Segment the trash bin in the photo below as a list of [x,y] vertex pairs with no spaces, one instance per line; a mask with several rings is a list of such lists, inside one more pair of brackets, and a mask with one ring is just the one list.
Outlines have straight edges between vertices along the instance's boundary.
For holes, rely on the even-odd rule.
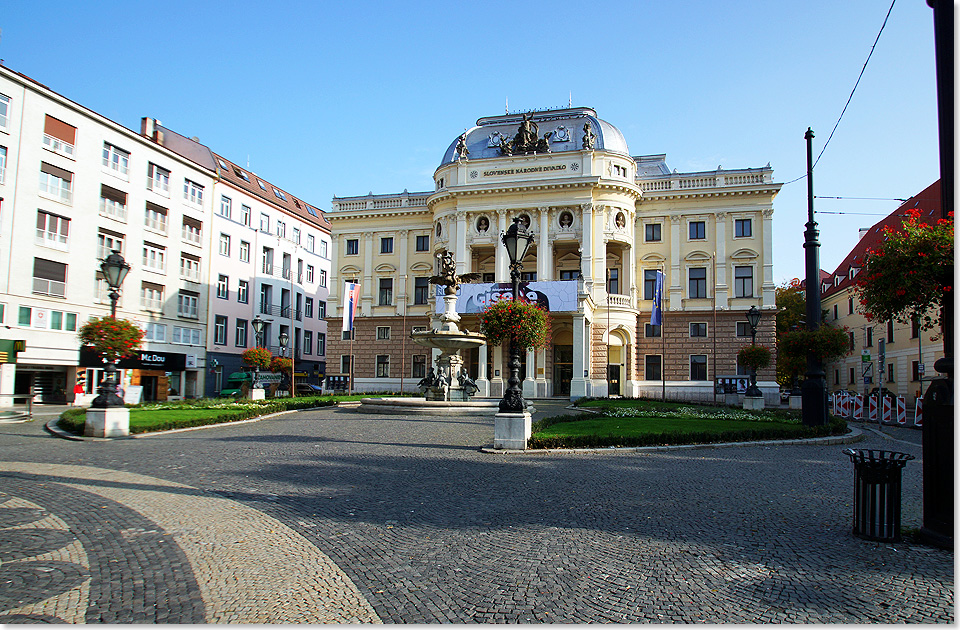
[[901,473],[907,461],[915,459],[913,455],[899,452],[880,450],[859,450],[847,448],[842,451],[850,457],[854,465],[855,476],[853,534],[866,539],[880,541],[895,542],[900,540],[901,510]]

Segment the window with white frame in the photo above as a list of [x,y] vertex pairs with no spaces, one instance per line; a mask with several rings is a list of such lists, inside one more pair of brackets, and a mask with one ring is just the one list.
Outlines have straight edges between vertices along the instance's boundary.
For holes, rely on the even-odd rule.
[[[311,252],[315,252],[315,239],[314,235],[308,234],[306,238],[306,247],[307,251]],[[0,181],[2,181],[2,172],[0,172]]]
[[43,145],[47,148],[57,153],[73,159],[75,153],[76,133],[77,129],[74,126],[46,114],[45,119],[43,141]]
[[690,355],[690,381],[707,381],[707,355]]
[[124,244],[125,236],[121,234],[102,229],[98,233],[98,239],[97,258],[102,260],[106,258],[112,251],[116,251],[122,255],[124,252]]
[[153,163],[149,163],[148,169],[147,188],[152,191],[161,194],[165,196],[169,196],[169,191],[170,171],[159,166]]
[[304,318],[313,318],[313,310],[314,300],[310,297],[306,297],[304,303]]
[[235,327],[235,346],[243,348],[247,347],[248,321],[244,319],[237,319]]
[[662,224],[658,223],[645,224],[645,242],[661,242],[661,232]]
[[184,199],[190,203],[195,205],[202,206],[203,202],[203,196],[204,186],[185,178],[184,183]]
[[689,337],[707,337],[707,324],[702,322],[693,322],[689,324]]
[[753,274],[753,266],[735,266],[734,273],[735,284],[734,288],[735,292],[735,297],[754,297]]
[[142,309],[150,311],[161,311],[163,304],[164,285],[162,285],[146,282],[142,282],[141,287],[141,294],[140,305]]
[[689,240],[702,240],[706,238],[705,229],[705,221],[689,221]]
[[232,200],[228,197],[221,195],[220,215],[230,220],[232,211]]
[[688,278],[689,282],[688,291],[688,298],[695,299],[707,297],[706,278],[706,268],[700,267],[696,267],[688,269]]
[[180,291],[178,294],[178,316],[196,319],[198,318],[198,305],[199,301],[198,294],[192,292]]
[[318,283],[320,287],[327,287],[327,274],[326,270],[321,269],[319,273],[319,279]]
[[380,254],[386,254],[393,253],[393,237],[382,237],[381,241]]
[[427,304],[430,296],[429,283],[429,278],[425,277],[414,277],[414,305],[423,305]]
[[101,215],[125,222],[127,218],[127,193],[102,184],[101,189],[99,212]]
[[312,331],[305,330],[303,333],[302,346],[302,350],[303,354],[307,355],[312,354],[313,339],[313,335]]
[[248,303],[249,297],[249,284],[247,280],[238,280],[238,302],[243,303]]
[[68,247],[70,224],[70,219],[38,209],[37,215],[36,232],[36,244],[63,251],[67,251]]
[[184,240],[197,245],[201,244],[202,223],[198,220],[187,217],[184,217],[182,227],[182,237]]
[[301,232],[299,228],[294,227],[292,230],[292,239],[295,244],[300,244],[301,240]]
[[390,376],[389,369],[389,355],[377,355],[376,360],[376,377],[384,378]]
[[742,322],[736,322],[736,328],[735,333],[736,337],[751,337],[751,328],[748,322],[740,321]]
[[393,278],[379,278],[379,297],[378,304],[382,306],[387,305],[392,305],[393,301]]
[[144,225],[149,230],[163,234],[167,234],[167,209],[163,207],[150,202],[146,202],[144,214]]
[[311,283],[314,281],[314,274],[315,270],[313,265],[306,265],[306,282]]
[[387,326],[376,326],[376,340],[390,340],[391,327]]
[[275,195],[277,198],[285,201],[287,199],[286,198],[283,192],[278,189],[274,187],[273,186],[273,191]]
[[260,222],[260,232],[270,233],[270,220],[269,215],[265,213],[261,213]]
[[325,355],[326,338],[326,334],[317,332],[317,341],[316,354],[320,356]]
[[[95,280],[96,284],[95,289],[95,300],[101,304],[110,304],[110,299],[109,295],[111,290],[102,272],[98,270],[95,274]],[[123,294],[119,294],[118,297],[117,306],[122,308]]]
[[130,153],[107,142],[104,142],[102,154],[102,166],[110,171],[112,171],[126,179],[129,171],[129,159]]
[[145,340],[156,342],[166,342],[166,325],[157,323],[150,322],[146,324],[145,336]]
[[318,319],[322,319],[326,318],[326,308],[327,304],[326,301],[318,300],[317,304],[318,310]]
[[33,283],[33,294],[46,295],[56,297],[65,297],[67,264],[40,258],[34,258]]
[[284,221],[278,220],[276,222],[276,235],[281,238],[285,238],[286,232],[286,226]]
[[328,258],[328,242],[322,238],[320,241],[320,248],[319,255],[324,258]]
[[73,179],[74,174],[62,168],[42,162],[41,166],[39,182],[39,191],[42,196],[67,204],[72,204]]
[[219,251],[220,255],[230,257],[231,241],[231,237],[227,234],[221,233],[219,239]]
[[174,326],[173,329],[172,343],[190,345],[201,345],[201,329],[197,328],[193,328]]
[[251,247],[250,243],[245,241],[241,241],[239,251],[239,258],[241,262],[250,262],[250,255]]
[[5,169],[7,154],[7,148],[4,146],[0,146],[0,184],[4,183],[5,179]]
[[6,129],[8,125],[9,107],[10,101],[10,97],[0,94],[0,128]]
[[180,275],[182,279],[184,279],[195,282],[200,282],[200,277],[201,273],[200,266],[200,258],[193,255],[182,253],[180,263]]
[[426,355],[421,354],[417,355],[413,355],[412,360],[411,376],[414,378],[422,378],[426,376]]
[[158,245],[144,242],[143,250],[142,265],[145,269],[160,272],[165,272],[165,247]]
[[213,343],[217,345],[227,345],[227,334],[228,318],[225,316],[215,315],[214,328],[214,338]]
[[216,294],[217,298],[222,299],[228,299],[229,295],[229,280],[228,276],[219,273],[216,288]]
[[250,226],[252,210],[250,206],[243,204],[241,206],[241,223],[247,226]]

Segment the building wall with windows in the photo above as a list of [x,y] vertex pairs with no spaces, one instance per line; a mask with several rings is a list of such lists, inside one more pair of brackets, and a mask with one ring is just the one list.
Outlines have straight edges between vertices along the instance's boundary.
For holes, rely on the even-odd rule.
[[99,373],[97,365],[81,365],[76,329],[92,316],[109,315],[108,288],[99,273],[99,260],[116,248],[132,266],[122,288],[117,315],[137,323],[148,332],[144,352],[168,359],[171,370],[156,362],[124,370],[124,384],[142,386],[146,398],[193,396],[202,392],[207,299],[204,271],[207,248],[204,238],[210,203],[202,193],[213,188],[212,172],[9,69],[0,66],[0,156],[3,160],[0,194],[0,321],[5,327],[5,338],[26,339],[26,350],[20,353],[16,364],[3,365],[0,381],[0,404],[10,404],[13,393],[42,402],[71,401],[78,377],[86,393],[95,394]]
[[[828,391],[846,390],[866,394],[881,386],[906,399],[911,406],[925,391],[930,380],[937,376],[933,363],[943,355],[943,343],[937,330],[920,331],[917,322],[885,321],[868,321],[855,290],[856,277],[864,271],[863,266],[867,250],[881,243],[885,227],[897,228],[907,217],[907,210],[920,209],[923,221],[934,222],[941,217],[940,185],[938,181],[905,202],[892,213],[869,228],[861,230],[860,239],[833,273],[824,276],[821,287],[821,305],[826,314],[825,324],[845,327],[850,340],[849,352],[846,356],[824,366]],[[884,347],[885,358],[880,362],[881,342]],[[865,364],[863,354],[870,355]]]
[[[781,185],[773,183],[771,167],[678,174],[668,169],[664,155],[632,157],[621,132],[585,107],[532,113],[484,118],[450,145],[434,175],[434,192],[334,198],[329,216],[335,236],[329,318],[332,331],[340,324],[342,284],[349,279],[361,282],[361,302],[354,343],[340,334],[327,351],[331,357],[355,355],[354,385],[358,390],[377,391],[400,388],[415,389],[424,349],[409,344],[398,352],[376,336],[376,328],[402,329],[407,337],[413,326],[424,326],[435,311],[433,286],[426,287],[427,303],[418,303],[440,252],[453,252],[459,273],[477,272],[491,296],[509,282],[507,253],[498,238],[514,218],[521,218],[536,238],[524,262],[522,281],[544,283],[544,294],[558,291],[573,296],[552,312],[552,338],[548,348],[526,352],[522,373],[524,396],[656,395],[666,388],[672,397],[713,401],[713,378],[737,373],[736,350],[749,342],[745,313],[754,304],[764,311],[757,340],[772,348],[775,310],[772,259],[772,202]],[[507,377],[504,348],[483,346],[464,357],[484,396],[501,397]],[[649,273],[661,269],[666,275],[663,331],[650,329]],[[549,151],[502,153],[501,144],[526,132],[547,140]],[[760,373],[760,385],[772,402],[777,399],[773,365]],[[460,327],[477,330],[477,315],[465,313]],[[349,370],[349,361],[340,359],[341,372]],[[536,285],[528,293],[536,299]]]

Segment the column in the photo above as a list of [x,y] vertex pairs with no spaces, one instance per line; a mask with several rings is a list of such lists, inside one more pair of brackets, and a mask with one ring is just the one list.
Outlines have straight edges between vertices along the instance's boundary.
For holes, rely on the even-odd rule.
[[585,316],[581,313],[575,313],[572,318],[573,328],[573,375],[571,381],[570,399],[575,400],[587,396],[586,377],[589,369],[588,356],[585,341]]
[[762,293],[761,308],[774,307],[776,302],[775,299],[775,286],[773,280],[773,272],[772,219],[774,211],[771,207],[762,211],[762,226],[763,248],[760,253],[761,257],[762,271],[763,282],[761,286]]
[[682,292],[684,279],[681,268],[681,234],[684,227],[681,215],[675,214],[670,216],[671,226],[671,240],[669,277],[665,280],[669,281],[669,297],[668,304],[663,306],[665,310],[682,310]]
[[546,375],[546,358],[547,348],[541,348],[536,351],[536,363],[538,371],[536,375],[536,392],[538,397],[548,397],[548,385]]
[[487,377],[488,369],[488,345],[484,344],[478,348],[478,364],[479,374],[476,383],[478,387],[477,397],[490,397],[490,381]]
[[2,363],[0,366],[0,407],[12,407],[14,403],[13,395],[15,391],[15,386],[16,364],[10,363]]
[[539,214],[540,232],[537,244],[537,281],[548,281],[553,279],[553,244],[549,237],[549,207],[539,207]]
[[456,228],[454,257],[456,264],[456,270],[457,274],[463,274],[469,272],[469,262],[466,242],[467,228],[466,212],[462,210],[457,210],[456,215]]
[[491,381],[490,392],[491,397],[502,398],[505,390],[505,379],[509,378],[509,374],[505,375],[503,373],[504,366],[503,361],[503,345],[493,347],[493,375]]
[[407,282],[408,278],[407,271],[409,268],[409,261],[407,261],[409,230],[399,230],[397,236],[399,241],[398,246],[399,259],[401,262],[401,267],[398,272],[396,291],[396,296],[397,314],[402,315],[406,312],[409,301],[408,296]]
[[594,225],[593,210],[593,204],[581,204],[581,211],[582,238],[581,243],[581,270],[584,280],[584,291],[589,294],[592,294],[593,280],[593,229]]
[[536,362],[535,351],[531,348],[527,348],[524,353],[525,357],[525,377],[522,382],[521,387],[522,395],[528,399],[534,398],[536,394],[536,383],[535,376]]
[[595,205],[594,222],[599,218],[601,227],[597,229],[595,224],[592,233],[593,242],[591,247],[593,254],[593,260],[592,267],[595,275],[594,288],[603,287],[602,293],[596,290],[594,291],[593,298],[597,304],[602,300],[606,300],[606,243],[607,239],[604,236],[604,227],[607,221],[607,215],[609,211],[609,206]]
[[[497,240],[495,247],[495,281],[500,283],[505,282],[510,282],[508,266],[510,266],[505,247]],[[507,211],[499,208],[496,212],[497,216],[498,230],[497,234],[501,234],[505,232],[507,228]]]
[[366,231],[363,235],[363,250],[364,260],[363,277],[361,289],[361,302],[360,315],[369,316],[372,314],[372,308],[378,287],[374,286],[374,278],[373,274],[374,266],[373,260],[374,248],[374,233]]
[[715,249],[716,255],[715,270],[716,276],[714,279],[716,300],[714,301],[719,309],[726,309],[729,304],[729,286],[727,283],[728,273],[726,245],[726,220],[727,214],[719,211],[716,215],[715,229],[716,233],[715,238]]

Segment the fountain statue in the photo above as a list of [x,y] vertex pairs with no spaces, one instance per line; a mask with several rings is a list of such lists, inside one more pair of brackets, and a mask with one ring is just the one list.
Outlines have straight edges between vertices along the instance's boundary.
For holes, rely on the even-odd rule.
[[419,345],[439,349],[441,353],[436,362],[436,371],[432,368],[427,376],[419,382],[420,391],[428,401],[469,401],[478,388],[464,368],[460,350],[478,347],[487,341],[483,335],[459,329],[460,316],[456,312],[457,290],[462,282],[470,282],[480,279],[481,273],[457,274],[453,255],[447,251],[438,256],[438,274],[429,278],[429,283],[444,286],[444,309],[439,318],[439,326],[431,330],[411,333],[413,341]]

